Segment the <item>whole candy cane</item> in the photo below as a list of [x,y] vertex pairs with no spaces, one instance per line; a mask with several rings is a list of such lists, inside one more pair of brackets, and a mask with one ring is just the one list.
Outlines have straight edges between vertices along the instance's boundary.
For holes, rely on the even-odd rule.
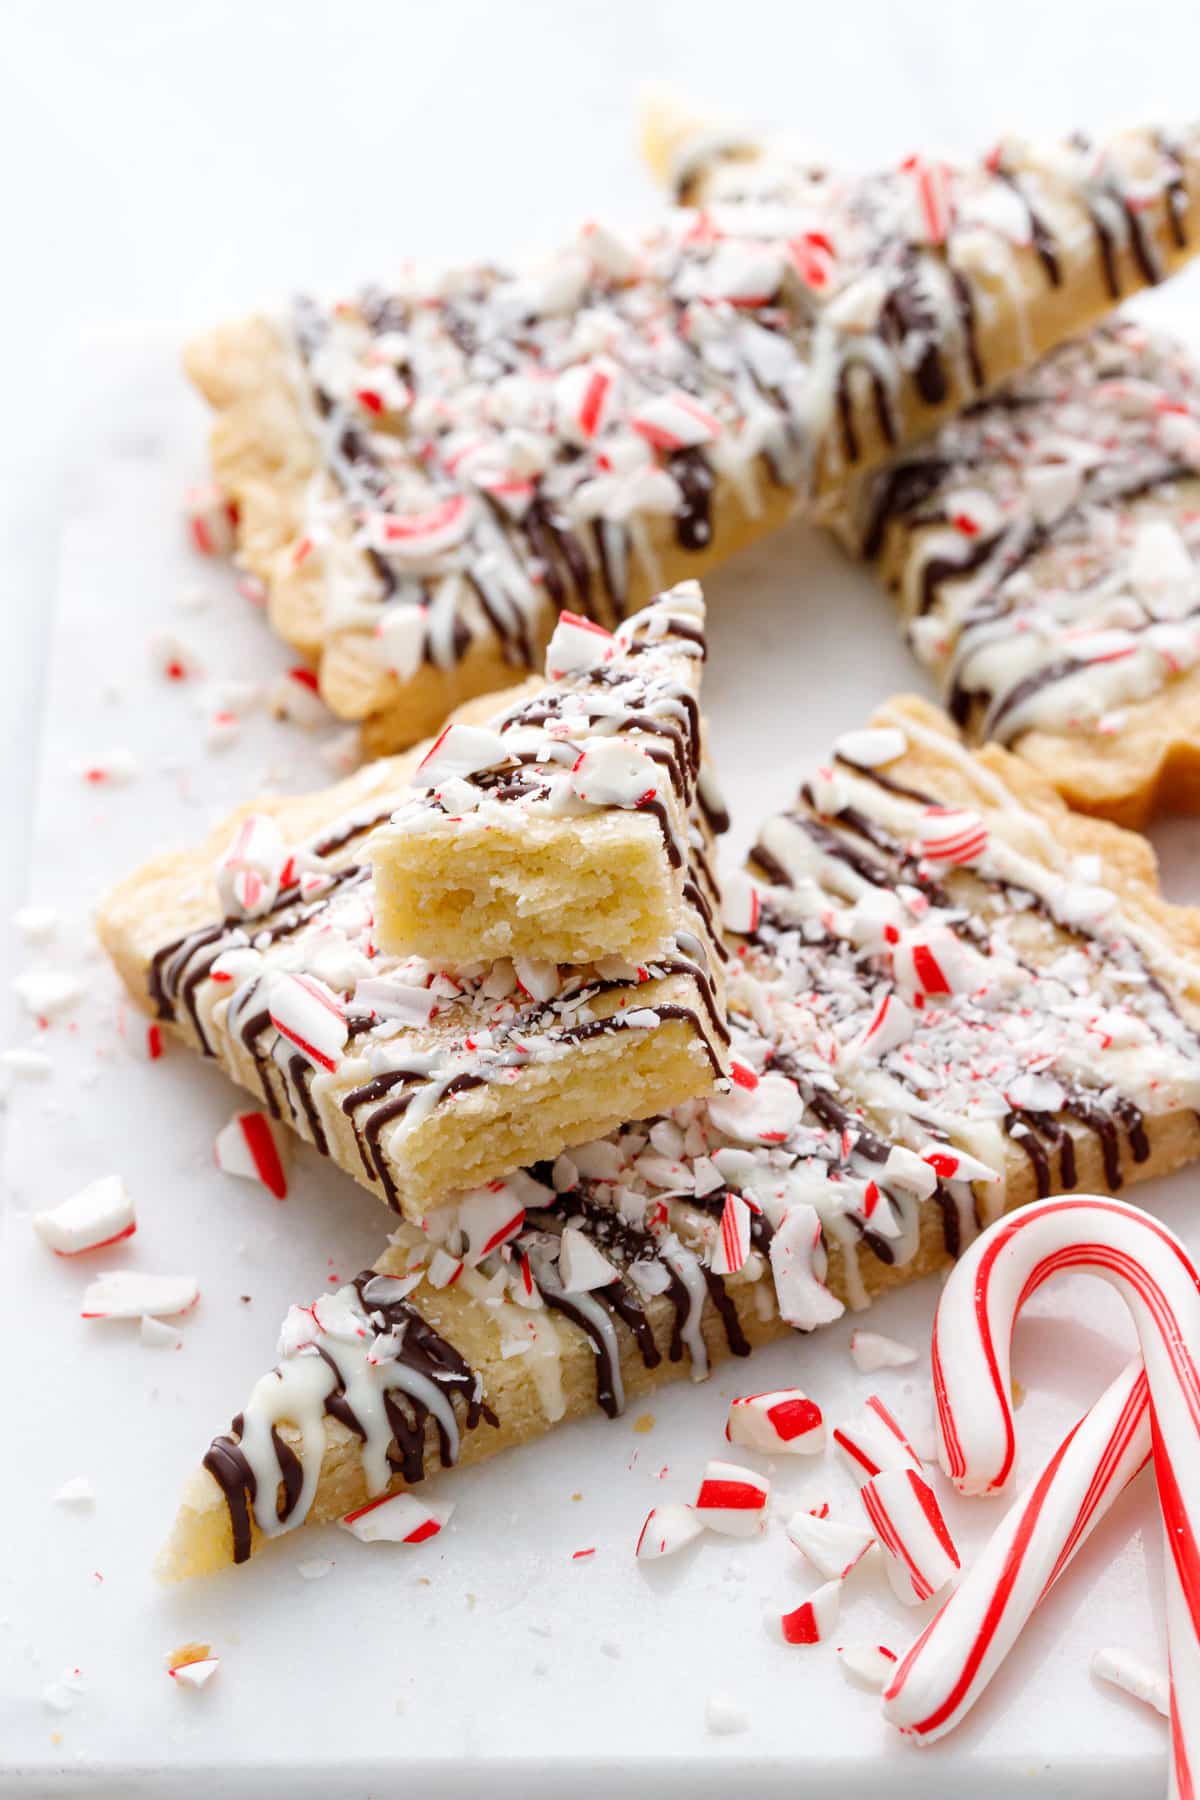
[[963,1492],[980,1493],[1002,1488],[1012,1471],[1016,1448],[1010,1381],[1011,1336],[1016,1317],[1031,1294],[1055,1273],[1073,1270],[1096,1274],[1117,1288],[1133,1316],[1148,1381],[1155,1472],[1166,1539],[1167,1617],[1172,1684],[1171,1721],[1172,1795],[1194,1800],[1196,1771],[1200,1769],[1200,1546],[1195,1515],[1200,1496],[1200,1278],[1184,1246],[1158,1221],[1110,1197],[1072,1196],[1039,1202],[988,1229],[960,1261],[947,1283],[935,1322],[932,1357],[942,1466]]
[[1151,1457],[1148,1384],[1139,1358],[1129,1364],[1084,1417],[1079,1420],[1010,1509],[965,1577],[895,1670],[884,1696],[885,1717],[920,1743],[932,1743],[949,1732],[965,1717],[1003,1662],[1032,1612],[1130,1480]]

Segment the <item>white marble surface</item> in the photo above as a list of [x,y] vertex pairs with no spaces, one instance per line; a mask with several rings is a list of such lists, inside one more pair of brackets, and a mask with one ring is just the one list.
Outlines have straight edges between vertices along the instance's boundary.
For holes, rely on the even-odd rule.
[[[264,776],[299,785],[322,776],[312,742],[260,718],[227,756],[206,755],[195,690],[165,690],[150,677],[145,645],[164,620],[199,647],[211,676],[240,675],[284,662],[222,576],[192,563],[181,545],[174,501],[202,465],[202,416],[174,373],[184,328],[292,285],[349,282],[403,253],[462,254],[548,238],[587,211],[635,217],[652,198],[631,149],[630,102],[639,77],[664,76],[764,118],[804,122],[814,143],[865,158],[929,141],[969,143],[1013,122],[1041,128],[1192,107],[1200,20],[1182,5],[1158,8],[1152,33],[1126,5],[1006,6],[1000,30],[973,7],[624,5],[274,6],[112,4],[7,7],[0,87],[9,270],[0,294],[10,358],[0,479],[0,580],[10,639],[0,666],[1,772],[12,849],[0,862],[0,918],[33,888],[65,909],[64,953],[89,979],[78,1031],[55,1027],[51,1082],[15,1092],[9,1114],[0,1303],[8,1375],[0,1569],[0,1791],[124,1795],[368,1796],[408,1785],[427,1794],[607,1794],[622,1777],[646,1794],[724,1793],[734,1784],[848,1798],[883,1780],[889,1793],[1126,1797],[1156,1790],[1164,1735],[1154,1716],[1091,1685],[1089,1651],[1108,1641],[1160,1657],[1153,1514],[1146,1494],[1123,1503],[969,1728],[925,1757],[888,1742],[869,1700],[843,1683],[831,1657],[775,1649],[760,1618],[804,1593],[798,1559],[783,1546],[704,1550],[648,1581],[627,1552],[651,1501],[680,1495],[711,1449],[736,1375],[660,1397],[649,1437],[600,1422],[442,1487],[461,1507],[450,1533],[420,1562],[326,1534],[207,1589],[162,1595],[146,1573],[182,1473],[267,1361],[283,1305],[374,1253],[384,1221],[351,1184],[303,1154],[286,1209],[211,1171],[210,1139],[232,1107],[225,1083],[178,1055],[150,1069],[127,1054],[108,978],[85,955],[90,899],[165,834],[182,842]],[[710,694],[727,785],[747,820],[787,796],[795,771],[869,702],[914,679],[873,585],[800,530],[718,578]],[[176,1355],[75,1319],[81,1275],[32,1246],[24,1214],[112,1165],[135,1187],[143,1225],[125,1261],[200,1274],[206,1296]],[[1119,1360],[1120,1319],[1087,1286],[1046,1296],[1024,1338],[1022,1430],[1036,1450]],[[838,1331],[760,1358],[754,1385],[799,1376],[836,1411],[862,1394]],[[181,1695],[161,1672],[165,1651],[188,1637],[212,1638],[224,1668],[205,1694]],[[72,765],[118,742],[136,746],[144,774],[119,793],[84,789]],[[841,1635],[903,1642],[910,1624],[864,1583]],[[1200,893],[1193,829],[1180,823],[1159,833],[1176,896]],[[923,1342],[933,1293],[899,1295],[871,1322]],[[718,1689],[746,1708],[750,1730],[729,1740],[705,1737],[702,1702]],[[877,1384],[914,1420],[925,1406],[925,1363]],[[849,1492],[832,1469],[804,1465],[782,1477],[788,1495]],[[96,1482],[95,1513],[65,1515],[48,1496],[76,1473]],[[41,1689],[78,1665],[86,1686],[70,1715],[47,1712]],[[1163,1197],[1166,1217],[1197,1239],[1186,1178]],[[294,1569],[313,1554],[338,1559],[327,1581],[305,1585]],[[793,669],[820,643],[822,681],[798,692]],[[1162,297],[1186,327],[1196,281]],[[966,1542],[986,1526],[987,1507],[955,1514]],[[4,1045],[25,1042],[3,984]],[[6,928],[0,932],[3,973],[26,960]],[[175,603],[198,586],[211,603],[185,616]]]

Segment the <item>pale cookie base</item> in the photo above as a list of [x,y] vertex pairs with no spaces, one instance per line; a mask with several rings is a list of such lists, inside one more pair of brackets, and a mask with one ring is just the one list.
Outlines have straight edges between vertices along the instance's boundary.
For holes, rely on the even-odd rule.
[[445,963],[525,955],[565,964],[585,964],[612,955],[637,964],[669,941],[682,922],[680,903],[657,820],[643,813],[613,810],[575,820],[523,815],[509,823],[466,816],[419,832],[379,830],[372,839],[380,943]]
[[[501,1357],[497,1329],[471,1299],[452,1288],[434,1292],[424,1286],[419,1293],[420,1312],[484,1377],[484,1396],[500,1418],[496,1429],[483,1422],[464,1436],[458,1466],[466,1466],[543,1435],[558,1422],[547,1418],[523,1356]],[[155,1566],[160,1577],[170,1582],[213,1572],[232,1563],[232,1533],[225,1498],[212,1476],[201,1467],[189,1478],[171,1535]],[[308,1524],[333,1521],[370,1499],[364,1479],[359,1439],[333,1420],[327,1420],[327,1448]],[[911,1262],[899,1268],[880,1263],[865,1247],[859,1252],[860,1275],[870,1298],[949,1266],[938,1208],[930,1202],[922,1210],[920,1250]],[[647,1370],[626,1327],[616,1321],[627,1401],[690,1373],[688,1356],[673,1364],[666,1360],[672,1308],[661,1299],[647,1302],[645,1311],[664,1359],[656,1369]],[[562,1346],[561,1368],[566,1422],[596,1414],[596,1354],[586,1334],[560,1314],[553,1317]],[[1200,1154],[1200,1128],[1191,1114],[1147,1122],[1152,1156],[1137,1166],[1121,1151],[1128,1184],[1166,1174]],[[753,1348],[786,1335],[792,1330],[777,1315],[769,1275],[754,1284],[732,1280],[726,1285],[745,1335]],[[1106,1192],[1099,1146],[1082,1138],[1079,1142],[1079,1192]],[[1010,1209],[1036,1198],[1029,1162],[1013,1157],[1006,1182]],[[705,1307],[702,1331],[713,1364],[730,1356],[724,1328],[710,1301]],[[828,1285],[844,1302],[849,1298],[837,1247],[831,1248]],[[427,1432],[426,1466],[431,1477],[440,1470],[436,1433],[431,1424]],[[404,1251],[388,1251],[375,1266],[382,1273],[403,1273]],[[294,1429],[284,1426],[280,1435],[293,1447],[299,1442]],[[269,1542],[253,1527],[253,1550]],[[408,1484],[396,1477],[387,1491],[400,1491]]]
[[[716,1070],[695,1025],[685,1019],[668,1019],[651,1029],[624,1029],[568,1046],[561,1055],[512,1070],[512,1080],[494,1080],[434,1107],[425,1120],[409,1129],[384,1128],[379,1146],[397,1192],[396,1208],[415,1221],[458,1190],[475,1186],[520,1164],[602,1135],[626,1119],[657,1114],[712,1088]],[[151,1011],[148,976],[157,949],[219,916],[211,870],[241,818],[251,809],[272,812],[289,843],[296,843],[374,800],[401,799],[418,753],[368,766],[347,780],[315,796],[271,801],[232,814],[199,848],[157,858],[128,879],[102,904],[97,921],[98,933],[138,1006]],[[310,1086],[332,1160],[372,1192],[387,1199],[385,1186],[366,1169],[351,1120],[341,1109],[345,1096],[371,1079],[365,1060],[348,1053],[333,1074],[317,1073]],[[209,982],[200,997],[201,1019],[220,1066],[238,1083],[265,1100],[264,1080],[270,1081],[279,1111],[303,1137],[314,1140],[308,1119],[294,1118],[276,1069],[256,1061],[225,1021],[225,1008]],[[687,976],[671,975],[595,999],[596,1016],[666,1004],[688,1008],[711,1037],[713,1030],[694,984]],[[408,1039],[414,1051],[433,1047],[462,1031],[461,1017],[451,1011]],[[204,1048],[186,1012],[171,1026],[194,1050]],[[361,841],[340,860],[358,860]]]

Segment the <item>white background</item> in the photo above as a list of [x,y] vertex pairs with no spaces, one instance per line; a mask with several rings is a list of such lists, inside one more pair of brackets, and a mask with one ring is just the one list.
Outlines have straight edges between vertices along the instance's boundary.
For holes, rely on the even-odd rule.
[[[1155,1790],[1162,1733],[1149,1714],[1100,1695],[1087,1680],[1088,1649],[1111,1639],[1156,1657],[1159,1608],[1145,1597],[1157,1556],[1148,1497],[1115,1518],[971,1727],[925,1759],[887,1745],[871,1705],[817,1660],[781,1664],[757,1622],[762,1604],[796,1604],[804,1585],[778,1548],[696,1562],[649,1585],[629,1567],[627,1538],[648,1501],[647,1460],[672,1466],[676,1484],[715,1446],[731,1377],[654,1403],[660,1425],[643,1444],[625,1425],[574,1434],[451,1485],[461,1508],[429,1594],[411,1566],[321,1539],[339,1569],[311,1590],[294,1576],[300,1545],[223,1586],[161,1599],[144,1574],[180,1474],[266,1362],[282,1302],[318,1288],[331,1250],[345,1273],[379,1241],[381,1221],[349,1184],[305,1157],[281,1222],[207,1166],[212,1132],[231,1108],[224,1083],[175,1057],[159,1072],[113,1063],[110,1043],[67,1043],[51,1089],[14,1097],[1,1339],[10,1396],[0,1516],[0,1748],[107,1794],[345,1795],[479,1792],[484,1757],[496,1792],[534,1793],[533,1773],[552,1756],[551,1790],[606,1795],[615,1775],[571,1767],[622,1747],[654,1768],[629,1774],[637,1792],[715,1793],[735,1781],[850,1800],[880,1778],[894,1794],[1130,1796]],[[337,5],[8,5],[0,7],[0,147],[5,213],[0,294],[6,422],[0,453],[0,591],[7,631],[0,667],[0,795],[9,829],[0,867],[0,959],[19,960],[4,921],[26,893],[29,827],[51,610],[63,598],[37,842],[37,885],[81,918],[96,888],[169,835],[185,838],[293,747],[262,720],[230,761],[205,758],[173,699],[149,690],[144,641],[192,578],[173,509],[180,484],[203,472],[203,417],[175,374],[175,345],[190,328],[302,286],[346,287],[408,255],[467,257],[552,241],[589,213],[633,221],[653,204],[632,140],[637,83],[663,78],[753,119],[796,127],[831,157],[891,159],[919,145],[976,146],[1003,129],[1045,130],[1200,110],[1200,13],[1105,4],[783,5],[685,3]],[[710,691],[736,800],[758,812],[784,798],[797,770],[867,703],[913,677],[870,581],[796,533],[722,577]],[[159,1369],[131,1339],[76,1326],[77,1272],[45,1267],[19,1211],[69,1190],[117,1155],[141,1202],[143,1266],[197,1269],[207,1298],[179,1358]],[[1037,1397],[1022,1432],[1040,1442],[1120,1359],[1088,1288],[1048,1305],[1021,1370]],[[99,733],[138,745],[146,779],[97,805],[70,782],[71,761],[104,746]],[[281,660],[258,626],[216,609],[193,628],[221,673]],[[226,1660],[212,1691],[185,1697],[162,1678],[162,1653],[182,1637],[210,1635]],[[836,1410],[862,1396],[838,1331],[804,1349],[814,1388]],[[64,1724],[39,1709],[40,1687],[73,1663],[86,1664],[87,1694]],[[703,1697],[731,1690],[753,1720],[743,1738],[705,1739]],[[67,1519],[45,1503],[60,1480],[90,1473],[101,1491],[95,1518]],[[880,1327],[923,1340],[929,1290],[881,1308]],[[853,1633],[909,1634],[894,1612],[860,1599]],[[1169,872],[1182,896],[1196,870],[1177,826]],[[135,712],[106,713],[101,685],[123,677]],[[759,1363],[763,1384],[796,1374],[785,1347]],[[783,1480],[794,1495],[837,1479],[804,1467]],[[811,688],[793,673],[820,646],[822,681]],[[81,375],[79,339],[113,327]],[[915,1409],[921,1393],[893,1375],[884,1392]],[[570,1550],[595,1542],[597,1561],[571,1572]],[[1176,312],[1198,293],[1191,277],[1171,289]],[[1189,1226],[1184,1182],[1165,1215]],[[41,1774],[8,1784],[14,1795],[44,1792]],[[1079,1309],[1096,1337],[1078,1355]],[[108,1028],[99,995],[88,1028]]]

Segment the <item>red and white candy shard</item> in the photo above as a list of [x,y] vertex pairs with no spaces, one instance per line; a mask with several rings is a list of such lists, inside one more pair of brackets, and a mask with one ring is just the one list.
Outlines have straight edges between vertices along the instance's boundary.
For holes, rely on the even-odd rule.
[[768,1479],[745,1467],[718,1460],[708,1462],[694,1505],[696,1516],[704,1527],[725,1535],[750,1539],[765,1530],[770,1486]]
[[761,912],[761,900],[758,886],[747,876],[739,870],[726,877],[722,884],[722,921],[728,930],[744,935],[752,934],[757,928]]
[[83,780],[95,786],[115,786],[126,785],[136,779],[141,771],[141,764],[133,751],[125,747],[117,747],[96,755],[76,765],[76,771]]
[[335,1069],[349,1034],[349,1028],[342,1004],[332,990],[316,978],[307,974],[283,973],[274,977],[270,989],[268,1007],[272,1025],[316,1067],[329,1071]]
[[889,1582],[896,1596],[907,1604],[920,1604],[943,1590],[960,1570],[960,1558],[934,1492],[923,1477],[910,1468],[891,1468],[870,1479],[860,1490],[860,1500],[884,1553]]
[[595,738],[589,740],[570,775],[571,789],[579,800],[598,807],[634,808],[657,796],[659,789],[659,773],[657,765],[638,747],[615,738]]
[[415,1544],[424,1542],[438,1534],[451,1518],[454,1508],[452,1503],[426,1504],[408,1493],[399,1493],[371,1501],[344,1516],[339,1523],[362,1542],[373,1543],[382,1541]]
[[403,681],[411,680],[422,664],[427,636],[428,613],[425,607],[402,601],[384,610],[374,628],[374,653],[377,660]]
[[893,1416],[878,1396],[871,1395],[860,1413],[833,1428],[832,1439],[847,1457],[857,1474],[873,1477],[884,1470],[907,1469],[920,1473],[923,1466],[916,1451]]
[[735,1059],[731,1066],[732,1085],[728,1093],[714,1093],[708,1100],[709,1117],[719,1131],[743,1144],[762,1145],[782,1144],[804,1116],[804,1103],[795,1084],[779,1072],[770,1071],[760,1076],[746,1064]]
[[882,1692],[894,1674],[898,1659],[896,1654],[885,1645],[855,1644],[836,1647],[839,1662],[847,1676],[875,1691]]
[[546,674],[549,681],[560,681],[567,677],[585,673],[611,660],[614,653],[615,641],[611,633],[592,621],[564,611],[560,616],[546,652]]
[[921,853],[930,860],[955,864],[964,864],[976,860],[986,851],[989,833],[987,824],[980,814],[969,809],[949,809],[930,807],[925,810],[918,824]]
[[818,1404],[797,1387],[734,1398],[730,1405],[725,1432],[727,1441],[768,1454],[814,1454],[825,1448],[825,1426],[822,1411]]
[[55,1504],[74,1506],[89,1506],[94,1504],[95,1494],[91,1481],[87,1478],[80,1476],[68,1480],[55,1492],[52,1498]]
[[819,1588],[804,1602],[792,1611],[781,1616],[779,1623],[784,1641],[790,1645],[811,1645],[826,1641],[835,1629],[840,1611],[841,1584],[840,1580],[831,1580]]
[[731,1192],[726,1195],[718,1231],[711,1248],[710,1265],[715,1275],[726,1276],[738,1272],[746,1263],[751,1247],[751,1211],[749,1205],[740,1195]]
[[899,728],[879,727],[854,730],[843,734],[835,740],[833,748],[836,756],[846,761],[864,768],[880,767],[899,759],[907,750],[907,739]]
[[629,420],[631,427],[655,449],[669,452],[694,447],[714,441],[721,433],[721,421],[684,391],[676,389],[655,397],[635,409]]
[[150,654],[152,665],[163,678],[170,681],[179,682],[203,673],[203,666],[199,658],[185,642],[173,634],[159,634],[151,639]]
[[287,720],[306,730],[316,729],[332,721],[332,716],[320,696],[318,679],[313,670],[303,665],[286,670],[272,686],[267,697],[267,707],[273,717]]
[[533,1000],[543,1002],[550,1000],[557,994],[560,984],[557,964],[545,959],[517,957],[512,962],[518,986]]
[[197,551],[208,556],[229,556],[235,548],[238,510],[235,502],[215,482],[191,485],[184,492],[183,501],[189,538]]
[[856,1330],[851,1335],[849,1343],[850,1356],[861,1373],[871,1373],[883,1368],[896,1368],[910,1365],[918,1359],[918,1352],[903,1342],[875,1332]]
[[502,736],[489,728],[452,723],[444,729],[420,763],[412,779],[412,787],[421,789],[436,788],[444,781],[467,778],[476,773],[503,764],[508,760],[509,752]]
[[32,1218],[33,1229],[42,1242],[58,1255],[71,1256],[110,1245],[134,1235],[136,1223],[134,1204],[120,1176],[112,1175],[94,1181],[53,1208],[35,1213]]
[[469,1266],[474,1266],[498,1249],[521,1229],[525,1218],[525,1207],[508,1182],[498,1181],[489,1186],[471,1192],[460,1201],[458,1208],[458,1223],[466,1238],[468,1247],[464,1259]]
[[1091,1671],[1097,1678],[1113,1685],[1153,1708],[1165,1717],[1170,1717],[1170,1683],[1167,1675],[1141,1661],[1130,1653],[1117,1648],[1108,1648],[1095,1652],[1091,1662]]
[[653,1509],[648,1514],[640,1532],[635,1549],[635,1558],[642,1560],[655,1559],[677,1552],[700,1535],[704,1528],[703,1522],[692,1507],[682,1504],[670,1503]]
[[844,1306],[824,1284],[826,1258],[819,1215],[811,1205],[801,1202],[788,1208],[771,1239],[769,1255],[781,1318],[802,1330],[810,1330],[832,1322],[843,1314]]
[[276,820],[268,814],[252,813],[244,818],[216,867],[216,885],[224,913],[232,918],[253,918],[268,912],[275,905],[281,879],[290,856]]
[[172,1679],[180,1686],[191,1689],[203,1688],[217,1672],[220,1665],[220,1659],[216,1657],[208,1657],[180,1665],[168,1671]]
[[279,1200],[287,1198],[288,1187],[283,1158],[283,1134],[276,1131],[272,1121],[263,1112],[249,1111],[234,1114],[213,1142],[216,1165],[224,1172],[246,1179],[257,1180]]
[[847,1067],[860,1060],[877,1060],[910,1039],[916,1023],[912,1011],[898,994],[890,992],[882,997],[871,1020],[861,1034],[850,1042],[842,1052],[841,1061]]
[[619,1271],[603,1254],[583,1231],[574,1226],[566,1226],[561,1233],[558,1263],[559,1278],[566,1293],[587,1292],[608,1285],[618,1278]]
[[827,1579],[843,1579],[868,1550],[874,1540],[873,1533],[865,1528],[808,1512],[797,1512],[787,1523],[785,1529],[790,1540]]
[[188,1276],[158,1276],[133,1270],[104,1272],[85,1289],[80,1316],[85,1319],[129,1319],[148,1315],[152,1317],[174,1316],[188,1310],[199,1298],[199,1289],[195,1278]]

